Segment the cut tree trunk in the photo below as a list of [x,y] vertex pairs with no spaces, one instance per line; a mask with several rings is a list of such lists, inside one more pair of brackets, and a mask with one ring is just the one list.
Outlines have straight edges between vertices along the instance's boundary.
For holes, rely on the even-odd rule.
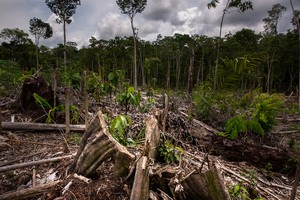
[[89,177],[93,175],[98,167],[106,160],[109,158],[113,158],[115,161],[114,170],[117,176],[122,176],[127,175],[130,163],[134,160],[134,155],[127,151],[127,149],[116,141],[110,134],[108,131],[101,111],[99,111],[87,130],[84,135],[81,142],[80,147],[74,161],[75,172],[84,176]]
[[195,173],[191,174],[183,180],[182,186],[183,186],[185,194],[188,200],[189,199],[199,199],[220,200],[229,200],[230,198],[228,193],[225,187],[224,182],[219,172],[216,167],[216,165],[209,170],[203,173]]
[[149,198],[149,176],[148,161],[148,157],[146,156],[142,156],[137,163],[134,181],[133,186],[131,193],[130,200],[148,200]]
[[[29,130],[36,131],[52,131],[65,130],[66,126],[65,124],[53,124],[37,123],[19,122],[2,122],[2,129],[5,130],[24,130],[31,131]],[[85,125],[70,125],[70,130],[72,131],[76,131],[81,132],[85,131]]]
[[145,146],[144,144],[144,154],[139,160],[137,163],[136,168],[135,176],[132,190],[130,199],[133,200],[145,200],[149,199],[149,172],[148,165],[149,159],[154,161],[157,156],[159,146],[160,142],[160,133],[158,125],[158,122],[155,116],[156,115],[151,115],[146,121]]
[[145,142],[145,146],[146,148],[148,142],[149,147],[149,151],[147,155],[146,156],[152,159],[155,159],[157,156],[157,154],[160,142],[160,133],[158,125],[158,122],[154,115],[151,115],[146,121],[146,125]]

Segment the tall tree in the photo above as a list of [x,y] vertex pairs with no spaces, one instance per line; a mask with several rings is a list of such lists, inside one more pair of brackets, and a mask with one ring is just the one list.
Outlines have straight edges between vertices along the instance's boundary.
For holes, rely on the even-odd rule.
[[57,15],[58,18],[56,20],[57,23],[63,23],[64,41],[64,67],[66,68],[66,24],[70,24],[72,22],[72,18],[71,17],[76,13],[76,9],[79,4],[80,6],[80,0],[46,0],[45,2],[46,4],[55,15]]
[[[238,10],[238,12],[242,13],[246,11],[246,10],[253,9],[253,5],[251,0],[227,0],[227,2],[224,9],[223,10],[220,26],[219,33],[219,39],[217,45],[217,52],[215,64],[216,64],[215,68],[214,81],[214,91],[216,90],[217,86],[218,68],[219,59],[220,55],[220,49],[222,38],[222,30],[225,14],[229,12],[230,9],[234,8]],[[208,8],[212,8],[211,7],[215,8],[219,2],[219,0],[213,0],[209,3],[208,4]]]
[[133,74],[134,72],[133,82],[134,88],[137,88],[137,46],[136,42],[137,38],[137,28],[134,27],[134,23],[133,22],[134,18],[137,13],[141,13],[145,8],[147,4],[147,0],[117,0],[116,2],[119,7],[121,10],[122,14],[125,14],[129,16],[131,24],[131,26],[133,34],[134,52],[133,59]]
[[42,21],[43,20],[34,17],[32,20],[31,18],[29,23],[30,25],[30,32],[35,36],[36,54],[36,60],[37,66],[35,67],[39,68],[39,41],[41,37],[45,39],[52,37],[53,33],[52,27],[47,23]]
[[264,29],[265,27],[265,33],[271,35],[277,35],[278,32],[277,29],[279,19],[283,14],[285,10],[286,12],[286,7],[278,3],[279,4],[275,4],[272,6],[272,10],[268,11],[268,17],[263,19],[263,21],[265,24]]

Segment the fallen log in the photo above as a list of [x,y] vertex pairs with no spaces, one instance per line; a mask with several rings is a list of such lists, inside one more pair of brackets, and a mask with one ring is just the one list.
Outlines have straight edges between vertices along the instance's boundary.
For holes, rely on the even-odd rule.
[[75,166],[74,171],[79,174],[88,177],[92,176],[97,168],[106,160],[109,158],[113,158],[115,160],[114,171],[117,176],[121,176],[125,175],[128,171],[130,164],[134,159],[134,155],[127,151],[126,147],[123,146],[114,139],[108,131],[106,124],[101,111],[99,111],[92,122],[89,126],[88,130],[84,133],[83,138],[80,145],[80,148],[77,154],[73,165]]
[[[9,130],[13,131],[17,130],[36,131],[52,131],[65,130],[66,126],[65,124],[54,124],[38,123],[20,122],[2,122],[2,129],[5,130]],[[70,129],[71,131],[84,132],[85,130],[85,125],[70,125]]]
[[33,188],[24,189],[11,192],[3,193],[5,194],[0,195],[0,200],[16,200],[25,199],[41,195],[49,191],[53,190],[53,188],[59,185],[63,181],[56,181],[50,183],[38,186],[37,186]]
[[55,162],[61,160],[69,158],[71,158],[75,155],[68,155],[66,156],[58,157],[46,159],[24,163],[12,165],[0,167],[0,173],[3,172],[17,169],[22,168],[28,167],[31,166],[43,164],[51,162]]

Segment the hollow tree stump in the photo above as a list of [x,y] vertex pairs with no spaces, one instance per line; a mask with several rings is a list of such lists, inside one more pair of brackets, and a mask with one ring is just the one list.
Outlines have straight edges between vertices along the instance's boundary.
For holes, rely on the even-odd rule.
[[75,172],[84,176],[89,177],[94,174],[95,170],[106,160],[109,158],[113,158],[115,160],[114,171],[117,176],[122,176],[127,174],[131,161],[133,161],[134,157],[131,153],[127,151],[126,147],[123,146],[114,139],[110,134],[107,129],[106,124],[101,111],[99,111],[89,126],[87,130],[84,134],[78,151],[74,161],[74,170]]

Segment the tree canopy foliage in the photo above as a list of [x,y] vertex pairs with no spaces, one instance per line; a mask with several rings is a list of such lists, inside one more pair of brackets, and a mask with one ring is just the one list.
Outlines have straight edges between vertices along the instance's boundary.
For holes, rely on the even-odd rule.
[[57,23],[63,23],[65,20],[68,24],[72,22],[71,17],[76,13],[76,9],[79,4],[80,6],[80,0],[46,0],[45,2],[46,4],[54,14],[58,16],[57,21]]

